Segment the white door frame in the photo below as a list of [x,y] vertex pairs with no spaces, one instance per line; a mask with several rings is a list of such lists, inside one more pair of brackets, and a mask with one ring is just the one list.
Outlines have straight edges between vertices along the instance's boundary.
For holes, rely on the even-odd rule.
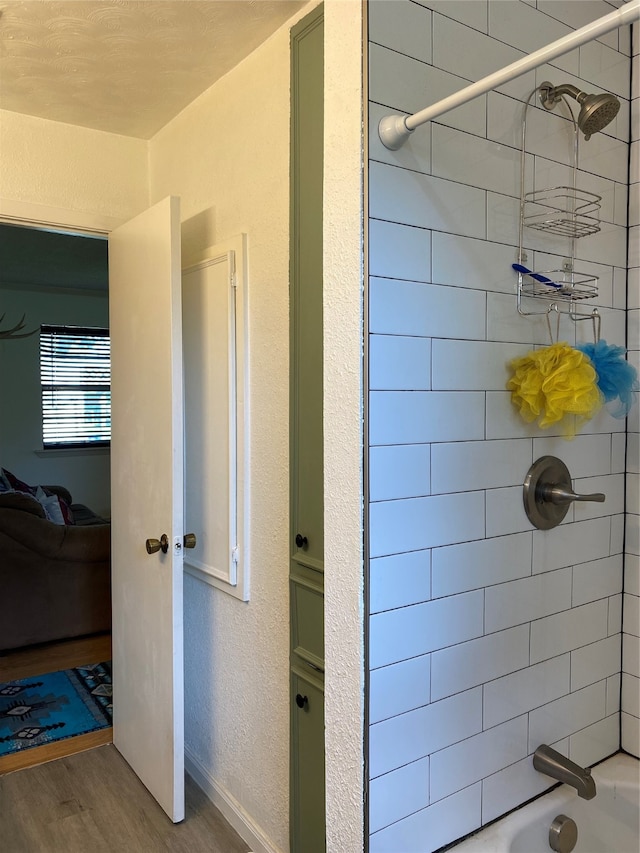
[[115,228],[124,223],[127,219],[98,214],[88,211],[80,211],[0,198],[0,224],[24,226],[39,229],[49,230],[106,237]]

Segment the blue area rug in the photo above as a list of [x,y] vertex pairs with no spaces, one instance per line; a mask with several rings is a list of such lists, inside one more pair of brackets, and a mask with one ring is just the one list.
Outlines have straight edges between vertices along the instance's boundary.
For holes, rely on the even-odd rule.
[[112,692],[111,661],[43,675],[12,682],[0,684],[0,756],[74,736],[106,728],[112,725]]

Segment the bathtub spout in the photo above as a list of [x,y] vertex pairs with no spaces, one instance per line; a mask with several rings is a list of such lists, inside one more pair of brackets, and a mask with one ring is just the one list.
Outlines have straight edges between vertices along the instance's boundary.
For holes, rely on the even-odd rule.
[[596,797],[596,786],[588,768],[582,768],[549,746],[541,745],[536,750],[533,757],[533,765],[536,770],[575,788],[581,798],[588,800]]

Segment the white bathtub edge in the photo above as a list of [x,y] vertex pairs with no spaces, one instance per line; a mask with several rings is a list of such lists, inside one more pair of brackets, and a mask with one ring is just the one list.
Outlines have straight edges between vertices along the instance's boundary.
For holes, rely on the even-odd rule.
[[[544,813],[555,798],[558,802],[558,810],[562,812],[562,806],[566,804],[568,797],[575,797],[573,790],[564,785],[542,795],[538,798],[485,828],[478,831],[476,835],[464,840],[450,848],[454,853],[503,853],[507,850],[514,836],[532,820]],[[593,768],[592,773],[597,786],[600,782],[603,786],[614,783],[639,786],[639,759],[620,751]]]

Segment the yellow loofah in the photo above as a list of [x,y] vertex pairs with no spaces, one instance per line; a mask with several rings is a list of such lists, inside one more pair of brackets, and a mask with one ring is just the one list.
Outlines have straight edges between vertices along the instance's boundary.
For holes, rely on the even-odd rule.
[[588,420],[602,407],[603,399],[597,385],[597,374],[588,357],[566,343],[557,343],[513,360],[511,366],[514,375],[506,385],[512,392],[511,399],[525,421],[530,423],[539,418],[538,423],[541,428],[547,428],[564,420],[563,427],[565,434],[569,436],[575,435],[575,422],[571,415],[577,416],[579,423]]

